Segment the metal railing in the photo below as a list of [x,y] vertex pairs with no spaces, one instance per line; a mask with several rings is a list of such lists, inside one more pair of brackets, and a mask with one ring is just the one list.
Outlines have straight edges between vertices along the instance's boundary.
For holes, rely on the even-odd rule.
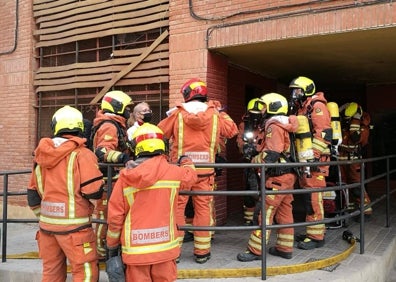
[[[381,157],[348,161],[332,161],[320,163],[322,165],[339,166],[357,163],[361,163],[361,179],[359,183],[349,184],[340,184],[337,186],[323,188],[307,189],[299,189],[275,191],[265,189],[266,169],[270,168],[285,167],[300,167],[313,166],[316,164],[304,163],[270,164],[230,163],[220,164],[196,164],[196,167],[210,167],[228,169],[243,168],[259,168],[263,172],[260,181],[260,191],[254,191],[241,190],[235,191],[180,191],[180,195],[202,195],[225,196],[262,196],[263,199],[267,195],[285,194],[289,193],[294,194],[300,194],[320,192],[347,190],[354,188],[360,188],[360,202],[364,204],[364,189],[365,185],[377,180],[385,179],[386,187],[386,193],[379,197],[368,205],[360,205],[359,209],[351,212],[347,212],[334,218],[326,218],[323,220],[312,222],[301,222],[290,224],[284,224],[266,225],[264,217],[266,213],[262,213],[261,226],[257,225],[249,226],[180,226],[179,229],[187,231],[199,230],[214,231],[241,231],[261,229],[262,234],[266,234],[266,230],[285,228],[290,228],[321,224],[327,224],[344,220],[360,215],[360,253],[364,254],[364,209],[371,207],[384,200],[386,201],[386,227],[390,227],[390,195],[396,192],[396,189],[391,191],[390,186],[390,176],[396,172],[396,168],[391,168],[391,160],[396,161],[396,155],[390,155]],[[0,172],[0,175],[4,177],[3,186],[3,193],[0,194],[3,199],[3,216],[1,220],[2,226],[2,262],[6,262],[7,248],[7,223],[37,223],[38,219],[8,219],[8,197],[15,196],[27,195],[27,192],[9,192],[9,175],[30,174],[32,170],[22,170],[20,171],[8,171]],[[377,174],[369,178],[366,178],[365,171],[366,164],[371,163],[381,162],[385,162],[385,172]],[[262,280],[266,280],[266,252],[262,252]],[[113,167],[118,165],[110,164],[99,164],[107,168],[108,179],[111,179]],[[111,195],[112,181],[107,181],[107,187],[108,195]],[[266,235],[262,236],[262,249],[266,250]],[[261,210],[266,211],[265,201],[261,201]],[[93,219],[93,223],[107,223],[104,221]]]

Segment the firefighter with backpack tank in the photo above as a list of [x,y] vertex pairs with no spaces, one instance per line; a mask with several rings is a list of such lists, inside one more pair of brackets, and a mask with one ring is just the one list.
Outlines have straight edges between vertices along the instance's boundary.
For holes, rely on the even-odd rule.
[[[361,106],[355,102],[345,104],[340,107],[340,111],[342,132],[342,142],[339,148],[339,160],[355,160],[362,159],[363,155],[363,150],[369,141],[370,125],[371,119],[369,114],[363,110]],[[361,167],[361,163],[353,163],[351,164],[340,166],[342,181],[347,184],[360,183]],[[351,198],[357,206],[360,206],[360,188],[358,187],[352,189]],[[366,206],[372,203],[368,194],[364,189],[364,205]],[[365,208],[364,215],[366,219],[370,218],[373,209],[369,207]]]
[[103,192],[103,176],[98,167],[97,157],[85,145],[86,140],[83,136],[83,118],[81,112],[72,106],[64,106],[54,113],[51,124],[54,138],[42,138],[34,152],[34,166],[27,192],[28,205],[39,219],[39,230],[36,237],[43,266],[42,281],[48,282],[57,281],[67,281],[67,260],[72,268],[72,281],[89,281],[96,282],[99,278],[98,259],[96,251],[96,243],[94,231],[92,227],[92,216],[94,205],[92,201],[101,197]]
[[[207,84],[198,78],[193,78],[184,83],[180,91],[184,99],[184,103],[177,104],[176,107],[168,111],[168,117],[162,120],[157,126],[163,130],[165,138],[172,141],[170,152],[170,160],[176,162],[181,155],[186,155],[190,157],[194,163],[215,163],[215,159],[220,140],[222,138],[231,138],[237,135],[238,131],[237,126],[228,114],[220,109],[218,101],[208,100]],[[213,226],[213,195],[192,195],[194,210],[193,226]],[[196,263],[205,263],[211,258],[211,238],[212,232],[205,230],[194,230],[194,254]],[[215,170],[212,168],[201,167],[197,169],[198,180],[192,187],[192,191],[213,191],[215,187]],[[178,207],[179,225],[185,225],[185,208],[189,197],[185,195],[180,195]],[[184,236],[184,232],[180,230],[179,235],[179,241],[182,246]]]
[[[315,92],[315,83],[310,79],[303,76],[299,76],[291,81],[289,87],[292,91],[290,105],[291,111],[295,111],[298,115],[304,115],[308,120],[312,143],[312,158],[306,161],[317,164],[309,167],[309,172],[304,173],[299,179],[299,186],[304,189],[321,188],[326,188],[326,178],[329,172],[329,166],[319,164],[322,162],[330,161],[330,147],[332,140],[331,116],[326,104],[328,104],[323,92]],[[325,224],[307,225],[306,234],[295,236],[298,242],[297,247],[301,249],[308,250],[324,246],[325,240]],[[307,222],[319,221],[324,219],[323,198],[323,192],[317,192],[304,194],[305,198],[306,218]]]
[[[93,123],[92,138],[93,146],[93,150],[100,163],[104,163],[119,164],[123,166],[129,161],[131,152],[127,137],[126,129],[127,121],[130,116],[130,111],[129,107],[132,103],[132,99],[126,93],[116,90],[105,94],[101,102],[101,108],[97,113]],[[96,225],[96,229],[98,254],[100,258],[104,258],[106,253],[104,240],[106,236],[106,225],[101,223]],[[97,219],[103,220],[107,220],[107,203],[109,195],[106,190],[103,194],[102,199],[97,201],[95,213]],[[107,166],[101,169],[106,180],[113,182],[118,178],[118,168],[112,168],[112,180],[107,179]]]
[[[287,116],[288,108],[287,99],[282,95],[275,93],[269,93],[264,95],[260,99],[264,106],[265,129],[264,131],[265,137],[263,149],[252,159],[252,163],[284,163],[291,162],[290,150],[291,144],[290,133],[295,132],[298,127],[297,117],[293,115]],[[272,225],[275,217],[277,224],[291,224],[294,222],[292,208],[293,194],[287,192],[286,194],[266,195],[264,200],[266,209],[264,217],[267,225]],[[266,177],[265,186],[267,190],[277,191],[292,190],[297,179],[297,176],[293,168],[286,166],[279,167],[267,168],[265,172]],[[276,245],[269,248],[269,254],[287,259],[292,259],[294,237],[294,228],[287,227],[277,229],[277,234]],[[261,229],[253,231],[250,235],[247,250],[237,255],[237,260],[245,262],[261,259],[262,247],[262,236]],[[271,230],[267,230],[265,237],[268,244]],[[259,211],[258,217],[258,224],[261,225],[261,211]],[[259,202],[257,206],[262,206]]]
[[[262,151],[264,144],[264,132],[263,113],[264,109],[262,101],[258,98],[254,98],[249,101],[247,106],[247,110],[243,117],[241,122],[238,127],[239,132],[237,136],[236,142],[238,149],[242,156],[244,162],[251,162],[252,158]],[[254,212],[257,200],[257,198],[250,196],[245,196],[243,200],[243,204],[245,225],[252,225]],[[244,173],[245,189],[249,191],[258,191],[258,176],[256,170],[253,168],[245,168]]]

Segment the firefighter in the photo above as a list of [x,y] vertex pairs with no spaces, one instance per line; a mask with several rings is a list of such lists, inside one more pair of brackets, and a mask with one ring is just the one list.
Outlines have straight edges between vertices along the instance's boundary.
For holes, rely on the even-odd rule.
[[[247,111],[243,117],[241,122],[238,127],[239,132],[236,141],[238,149],[242,156],[244,162],[251,162],[252,158],[262,151],[264,144],[264,128],[263,117],[262,119],[264,108],[262,102],[259,98],[254,98],[249,101],[247,107]],[[253,221],[253,216],[257,200],[257,197],[245,196],[243,200],[244,217],[245,225],[252,225]],[[257,174],[254,168],[246,168],[244,171],[245,188],[249,191],[258,191],[258,183]]]
[[[355,160],[362,159],[363,155],[363,150],[369,141],[370,125],[370,115],[362,109],[360,105],[354,102],[344,104],[340,108],[342,135],[342,142],[339,148],[339,160]],[[347,184],[360,183],[361,167],[361,163],[352,163],[352,164],[340,166],[342,181]],[[354,203],[360,206],[360,188],[358,187],[353,189],[351,194]],[[364,205],[366,206],[371,203],[369,196],[364,189]],[[372,207],[367,207],[364,212],[365,218],[368,219],[372,213]]]
[[[215,158],[215,163],[219,164],[227,162],[226,155],[226,144],[229,139],[219,136],[218,144],[219,144]],[[191,195],[186,205],[185,214],[185,222],[186,226],[192,226],[193,222],[194,214],[194,208]],[[223,168],[218,167],[214,169],[215,173],[214,190],[217,190],[217,185],[218,177],[222,176]],[[183,241],[184,243],[194,241],[193,231],[185,231],[185,233]],[[211,222],[213,222],[214,227],[216,224],[216,220],[215,199],[211,203],[212,207],[210,207],[212,214]],[[219,101],[213,100],[214,105],[219,111],[219,112],[223,111],[226,107],[223,107]],[[213,241],[215,232],[213,230],[211,237]]]
[[[298,115],[303,115],[307,117],[312,138],[313,158],[306,161],[316,163],[318,165],[309,167],[309,172],[304,173],[299,179],[299,186],[304,189],[321,188],[326,188],[326,181],[325,177],[328,176],[329,166],[320,165],[320,162],[330,161],[330,149],[332,138],[331,117],[326,104],[327,102],[323,92],[319,92],[315,93],[315,85],[313,81],[306,77],[301,76],[292,80],[289,86],[292,90],[291,99],[291,105],[292,111],[296,110]],[[325,240],[325,224],[307,225],[306,233],[295,237],[298,242],[297,248],[308,250],[324,246]],[[323,198],[323,192],[312,193],[304,194],[305,198],[306,218],[307,222],[319,221],[324,219]]]
[[[260,98],[264,105],[265,131],[264,148],[252,159],[252,163],[285,163],[290,162],[290,149],[291,141],[289,133],[297,131],[298,123],[296,116],[293,115],[287,116],[288,108],[288,103],[286,98],[279,94],[275,93],[269,93],[264,95]],[[266,225],[272,225],[274,218],[278,224],[290,224],[294,223],[292,210],[293,194],[280,194],[276,195],[266,195],[265,200],[265,217]],[[292,167],[278,167],[276,168],[267,168],[265,172],[266,178],[265,186],[267,190],[277,191],[288,190],[292,190],[297,177]],[[286,259],[292,259],[294,236],[294,228],[278,228],[277,235],[276,245],[269,248],[269,253],[275,256],[279,256]],[[237,254],[237,260],[245,262],[261,259],[262,248],[261,241],[262,236],[261,229],[253,231],[250,236],[247,251]],[[267,230],[266,235],[266,242],[268,243],[271,230]],[[258,224],[261,225],[261,210],[258,216]]]
[[[94,129],[93,144],[93,149],[100,163],[116,163],[122,166],[129,161],[131,153],[126,133],[126,123],[130,115],[129,106],[133,101],[128,95],[121,91],[111,91],[105,94],[101,102],[101,110],[98,111],[93,122]],[[106,224],[96,224],[96,229],[98,253],[102,260],[105,256],[105,245],[104,241],[106,234]],[[107,201],[109,196],[106,189],[101,199],[97,202],[95,213],[97,218],[101,220],[106,220],[107,216]],[[115,182],[118,176],[117,168],[112,168],[112,180],[107,179],[107,169],[105,166],[102,171],[107,181]]]
[[[128,168],[121,171],[109,201],[107,241],[109,259],[107,265],[107,269],[115,269],[111,264],[113,258],[119,256],[119,248],[121,248],[122,262],[126,265],[125,276],[125,281],[176,281],[177,275],[177,269],[175,260],[180,254],[180,249],[176,223],[177,198],[179,189],[190,190],[192,185],[197,181],[197,177],[194,166],[190,158],[184,155],[180,156],[177,162],[179,166],[168,163],[165,153],[165,144],[163,140],[163,132],[155,125],[145,123],[136,130],[133,136],[136,159],[128,163]],[[109,278],[118,277],[108,272]]]
[[150,108],[149,104],[145,102],[141,102],[137,104],[136,105],[133,110],[131,116],[133,120],[133,124],[132,126],[128,128],[127,132],[128,140],[132,142],[132,137],[135,130],[144,123],[149,122],[151,121],[152,117],[152,111]]
[[[227,138],[231,138],[237,134],[237,127],[235,123],[225,111],[219,111],[217,104],[210,100],[208,101],[206,84],[198,78],[188,80],[182,87],[181,90],[185,103],[178,103],[175,108],[168,111],[168,117],[161,121],[158,125],[164,132],[165,137],[172,140],[172,144],[170,152],[170,159],[173,163],[182,155],[186,155],[190,157],[194,163],[214,163],[216,151],[219,147],[219,143],[220,137]],[[194,211],[193,226],[211,226],[214,224],[212,216],[212,207],[213,195],[197,195],[192,197],[193,201]],[[194,249],[195,261],[198,263],[205,263],[210,259],[211,241],[211,231],[197,230],[194,233]],[[213,168],[197,168],[198,180],[192,187],[192,191],[213,191],[214,187],[215,173]],[[178,217],[178,225],[185,225],[185,220],[184,213],[186,204],[188,200],[188,196],[179,196]],[[184,232],[180,230],[179,235],[180,246],[183,242]]]
[[55,112],[52,118],[52,124],[53,138],[42,138],[34,152],[34,165],[27,193],[28,204],[39,220],[39,230],[36,237],[43,266],[42,281],[65,281],[67,276],[66,258],[71,265],[73,281],[98,281],[99,275],[95,236],[91,221],[94,204],[89,200],[101,198],[103,190],[103,177],[98,165],[96,156],[85,145],[86,140],[83,136],[84,126],[81,112],[71,106],[65,106]]

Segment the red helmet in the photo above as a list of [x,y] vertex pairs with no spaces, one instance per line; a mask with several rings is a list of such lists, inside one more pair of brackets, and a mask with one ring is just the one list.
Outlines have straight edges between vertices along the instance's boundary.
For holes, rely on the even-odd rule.
[[198,78],[194,78],[189,80],[182,86],[181,91],[185,101],[186,102],[190,101],[194,99],[197,99],[201,101],[207,101],[207,87],[205,83],[199,79]]

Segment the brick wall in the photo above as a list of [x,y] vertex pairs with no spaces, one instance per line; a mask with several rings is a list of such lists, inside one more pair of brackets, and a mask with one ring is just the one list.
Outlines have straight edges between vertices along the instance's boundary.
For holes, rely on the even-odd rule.
[[[245,97],[246,85],[269,92],[276,91],[286,96],[288,90],[286,85],[280,85],[259,75],[251,73],[247,70],[230,67],[226,68],[227,59],[210,53],[209,49],[224,46],[249,44],[257,42],[335,33],[386,25],[393,22],[396,6],[387,4],[380,4],[362,7],[356,6],[356,1],[329,1],[310,3],[306,1],[262,1],[258,0],[246,1],[239,0],[211,1],[192,1],[190,7],[188,1],[176,0],[170,2],[170,103],[172,107],[175,102],[182,100],[179,90],[184,81],[192,77],[199,77],[207,81],[210,93],[227,105],[227,111],[238,124],[245,109]],[[228,169],[226,189],[237,190],[241,188],[241,173]],[[235,140],[229,140],[227,147],[227,155],[230,162],[239,161],[239,156],[235,149]],[[228,213],[241,210],[241,199],[237,197],[229,197],[227,201]],[[350,97],[364,97],[365,89],[349,89],[344,92]],[[331,99],[339,97],[340,93],[328,93]],[[317,9],[327,9],[317,13],[304,12]],[[219,221],[223,221],[225,215],[218,213]],[[263,18],[261,22],[248,21],[259,18]],[[219,93],[228,93],[226,97],[222,97]],[[349,9],[341,9],[347,5],[351,5]],[[231,25],[237,22],[244,24]],[[326,91],[325,87],[318,91]]]
[[[0,30],[0,118],[0,171],[21,170],[31,168],[32,154],[35,144],[35,125],[36,123],[34,105],[35,104],[32,80],[33,71],[34,69],[32,28],[32,8],[30,0],[20,0],[18,8],[15,4],[19,1],[11,0],[2,0],[0,4],[0,15],[2,26]],[[13,191],[21,191],[25,190],[28,182],[28,175],[23,176],[11,176],[9,179],[9,189]],[[23,206],[24,199],[18,198],[13,200]],[[17,27],[17,36],[15,36],[15,31]],[[20,11],[18,16],[17,7]],[[16,22],[18,22],[18,29]]]

